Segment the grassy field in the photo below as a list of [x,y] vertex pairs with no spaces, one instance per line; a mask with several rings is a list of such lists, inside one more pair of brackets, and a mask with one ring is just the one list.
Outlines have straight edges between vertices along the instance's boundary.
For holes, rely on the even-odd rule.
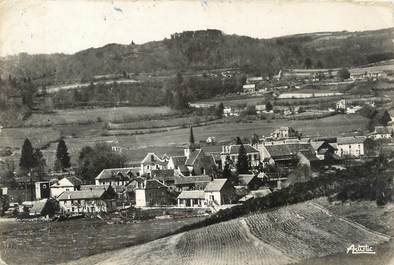
[[252,96],[254,97],[246,96],[238,96],[234,97],[230,97],[226,98],[227,97],[219,98],[215,98],[207,100],[203,100],[194,103],[206,103],[218,105],[222,102],[225,106],[236,106],[245,104],[248,105],[254,105],[265,104],[266,98],[265,96]]
[[75,265],[90,264],[129,264],[131,260],[135,264],[191,264],[196,265],[211,264],[216,265],[247,264],[251,265],[255,264],[274,265],[295,263],[311,257],[325,256],[337,253],[343,253],[350,244],[367,242],[371,245],[377,245],[388,240],[389,238],[369,230],[362,226],[344,219],[313,203],[308,202],[285,207],[276,210],[259,213],[161,239],[149,243],[118,251],[106,253],[70,263]]
[[185,225],[202,219],[200,218],[185,218],[183,219],[153,220],[140,223],[120,224],[115,224],[109,225],[104,222],[96,220],[79,220],[56,223],[26,222],[0,222],[0,256],[7,264],[20,265],[53,264],[67,261],[83,257],[147,242],[158,238]]
[[157,107],[142,107],[126,107],[104,108],[80,109],[68,109],[60,110],[62,109],[55,110],[55,113],[43,114],[39,113],[35,113],[25,121],[25,126],[44,126],[75,123],[90,123],[100,121],[117,121],[122,122],[142,117],[167,114],[172,113],[171,109],[165,106]]

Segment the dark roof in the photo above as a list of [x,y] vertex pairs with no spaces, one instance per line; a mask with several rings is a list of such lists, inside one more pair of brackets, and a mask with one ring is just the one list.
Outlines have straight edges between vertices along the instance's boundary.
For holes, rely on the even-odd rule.
[[239,175],[238,177],[240,185],[241,186],[246,186],[257,176],[253,175]]
[[190,151],[189,156],[186,161],[185,164],[186,165],[190,165],[190,166],[194,165],[195,162],[197,157],[198,157],[202,150],[200,149],[195,149],[197,150]]
[[152,189],[168,188],[169,187],[165,185],[159,181],[155,179],[150,179],[145,181],[145,184],[143,189],[147,190]]
[[125,180],[130,179],[131,176],[136,176],[139,171],[139,169],[135,168],[112,168],[110,169],[106,169],[102,170],[98,176],[94,179],[114,179]]
[[303,150],[299,152],[301,154],[306,157],[309,161],[316,161],[320,160],[316,157],[315,153],[309,150]]
[[167,163],[168,162],[161,159],[161,158],[154,153],[147,153],[147,154],[141,162],[141,164],[148,165],[155,164],[166,165]]
[[71,200],[86,199],[100,199],[103,195],[105,192],[105,190],[83,190],[79,191],[66,191],[61,194],[58,198],[59,202],[61,200],[68,200],[73,199]]
[[73,176],[69,177],[66,177],[66,179],[70,181],[74,186],[80,186],[82,184],[82,180],[77,177]]
[[203,183],[207,183],[211,180],[211,176],[201,175],[199,176],[184,176],[186,177],[176,176],[175,179],[175,184],[178,185],[186,184]]
[[205,199],[205,195],[204,191],[200,190],[192,190],[188,191],[182,191],[177,198],[180,199]]
[[33,206],[30,210],[30,213],[41,214],[45,207],[47,203],[48,199],[42,199],[44,200],[39,200],[34,202]]
[[173,156],[171,157],[173,162],[173,163],[175,167],[176,168],[180,166],[180,165],[184,165],[187,159],[186,156]]
[[80,190],[106,190],[106,187],[109,187],[105,185],[81,185],[80,188]]
[[185,175],[189,175],[190,173],[188,169],[185,165],[179,165],[179,169],[182,174]]
[[363,143],[366,139],[366,137],[364,136],[350,136],[348,137],[338,137],[337,140],[337,144],[354,144]]
[[273,158],[277,157],[290,156],[295,156],[298,152],[303,151],[308,151],[312,149],[312,146],[309,144],[289,143],[291,144],[284,144],[266,145],[265,147],[269,153]]
[[164,169],[162,170],[151,170],[151,174],[152,178],[153,178],[157,179],[161,181],[165,181],[174,180],[174,170],[172,169]]
[[[245,144],[243,145],[247,154],[250,153],[258,153],[259,151],[250,145],[249,144]],[[230,148],[229,153],[232,154],[238,154],[239,152],[240,145],[231,145]]]
[[223,188],[225,184],[228,180],[223,178],[221,179],[215,179],[208,183],[204,190],[204,191],[209,192],[221,191]]

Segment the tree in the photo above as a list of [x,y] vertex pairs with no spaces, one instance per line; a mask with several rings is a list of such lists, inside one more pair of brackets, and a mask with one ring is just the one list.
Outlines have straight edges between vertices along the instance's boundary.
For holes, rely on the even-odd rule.
[[21,169],[28,171],[29,171],[34,167],[33,150],[32,144],[28,138],[26,138],[22,147],[22,149],[20,161],[19,166],[20,164]]
[[54,167],[56,171],[64,171],[64,169],[68,168],[71,166],[70,161],[70,157],[68,151],[68,149],[64,140],[62,139],[58,142],[56,154],[55,167]]
[[318,66],[316,67],[320,69],[323,68],[323,65],[321,61],[319,59],[316,66]]
[[268,112],[272,110],[273,110],[273,106],[271,102],[269,101],[268,101],[265,106],[266,107],[266,111],[268,111]]
[[240,144],[238,154],[238,158],[236,166],[238,174],[247,174],[249,171],[249,164],[248,159],[245,148],[241,141],[239,137],[237,137],[237,142],[241,143]]
[[222,102],[217,106],[216,111],[216,115],[219,119],[220,118],[223,116],[224,106]]
[[312,66],[312,62],[310,58],[306,58],[304,64],[304,65],[306,69],[310,69]]
[[93,147],[86,146],[82,148],[81,152],[80,152],[78,161],[77,174],[87,182],[93,182],[95,177],[105,168],[119,168],[124,167],[126,160],[124,156],[116,152],[112,151],[111,147],[106,144],[102,143],[98,143]]
[[194,145],[195,143],[195,141],[193,132],[193,128],[191,125],[190,128],[189,143],[190,145]]
[[39,176],[41,178],[45,173],[46,161],[43,155],[41,150],[37,148],[35,148],[33,154],[33,167],[35,174]]
[[337,78],[342,81],[349,78],[350,77],[350,73],[348,69],[347,68],[343,68],[339,70],[337,74]]

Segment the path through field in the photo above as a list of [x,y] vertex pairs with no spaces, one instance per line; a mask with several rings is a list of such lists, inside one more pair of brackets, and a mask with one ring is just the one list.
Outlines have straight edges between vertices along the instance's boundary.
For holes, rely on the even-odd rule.
[[236,265],[241,264],[258,265],[276,265],[289,264],[312,258],[347,252],[346,248],[352,244],[367,244],[375,246],[390,239],[388,236],[367,229],[363,226],[333,214],[324,208],[313,203],[306,202],[244,217],[179,234],[115,252],[104,253],[96,257],[92,256],[70,264],[98,264],[102,265],[113,264],[133,264],[146,265],[150,264],[199,265]]

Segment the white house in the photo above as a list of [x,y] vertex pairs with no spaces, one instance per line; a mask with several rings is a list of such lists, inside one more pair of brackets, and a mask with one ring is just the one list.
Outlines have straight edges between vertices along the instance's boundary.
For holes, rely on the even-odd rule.
[[104,195],[106,191],[102,189],[91,189],[93,190],[73,191],[66,191],[61,194],[57,199],[59,202],[60,209],[65,213],[74,214],[84,213],[93,214],[111,211],[113,209],[117,206],[115,200],[106,199]]
[[235,190],[235,189],[228,180],[229,179],[215,179],[210,182],[207,185],[204,190],[205,200],[208,206],[209,205],[218,205],[231,204],[236,202],[236,198],[237,196]]
[[207,205],[205,199],[205,194],[203,190],[185,190],[180,193],[178,197],[177,196],[178,207],[203,207]]
[[373,132],[372,132],[367,136],[370,138],[374,140],[383,139],[391,139],[392,137],[391,132],[392,134],[392,129],[391,131],[388,127],[382,126],[376,126]]
[[243,92],[246,93],[254,93],[256,91],[256,87],[255,84],[247,84],[243,85]]
[[96,185],[115,186],[119,186],[126,185],[131,179],[140,175],[139,168],[131,167],[129,168],[117,168],[105,169],[101,171],[99,175],[95,178],[95,183]]
[[66,191],[74,191],[79,190],[82,183],[82,180],[76,177],[72,176],[73,177],[65,177],[60,180],[56,183],[50,186],[50,192],[52,197],[57,197],[61,194]]
[[140,173],[140,175],[144,175],[145,174],[150,175],[151,171],[151,170],[166,169],[167,167],[168,161],[165,161],[167,160],[161,158],[154,153],[148,153],[145,157],[141,162]]
[[155,179],[149,179],[143,181],[142,185],[138,185],[135,190],[135,197],[136,207],[159,206],[168,205],[172,205],[172,196],[169,191],[169,187],[165,185],[159,181]]
[[336,149],[335,153],[340,157],[347,156],[359,157],[364,155],[365,154],[364,149],[364,143],[367,137],[363,136],[351,136],[349,137],[338,137],[336,143],[333,144]]

